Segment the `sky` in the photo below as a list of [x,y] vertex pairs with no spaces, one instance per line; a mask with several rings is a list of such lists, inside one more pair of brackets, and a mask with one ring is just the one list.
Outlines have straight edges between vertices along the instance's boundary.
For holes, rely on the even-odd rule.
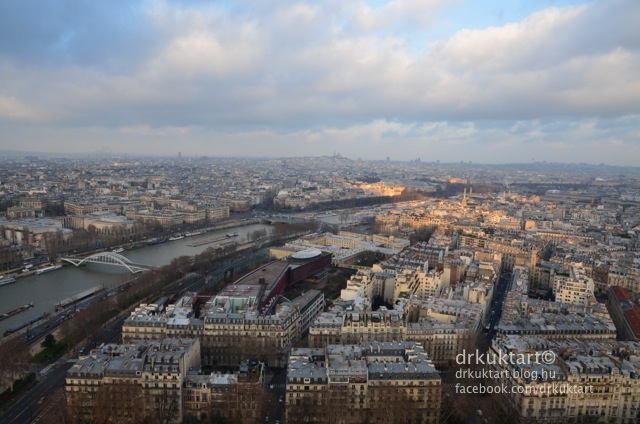
[[640,149],[640,0],[581,1],[577,0],[327,0],[299,1],[275,0],[212,1],[60,0],[0,0],[0,150],[18,150],[26,152],[144,154],[176,156],[313,156],[339,154],[350,158],[489,163],[525,163],[536,161],[604,163],[614,165],[639,165]]

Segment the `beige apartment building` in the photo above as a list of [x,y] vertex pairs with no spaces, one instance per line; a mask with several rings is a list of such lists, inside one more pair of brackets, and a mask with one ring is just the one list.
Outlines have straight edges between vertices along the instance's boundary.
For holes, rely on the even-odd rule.
[[135,339],[148,340],[157,340],[168,337],[197,337],[202,342],[202,364],[209,366],[234,366],[248,359],[260,360],[272,366],[285,366],[287,353],[308,329],[310,324],[324,308],[324,296],[319,290],[311,290],[294,300],[275,306],[273,313],[262,313],[258,310],[256,302],[256,293],[249,292],[257,287],[242,286],[243,293],[238,292],[231,298],[220,296],[214,299],[206,306],[200,319],[195,318],[189,305],[170,305],[166,311],[159,311],[156,305],[139,305],[123,323],[122,336],[124,341]]
[[63,217],[62,220],[64,227],[79,230],[94,231],[101,234],[132,234],[135,230],[136,221],[110,212],[94,212],[86,214],[81,214]]
[[223,220],[229,218],[230,214],[230,207],[225,205],[226,206],[208,206],[205,208],[206,218],[207,221],[212,222]]
[[640,294],[640,269],[636,266],[632,267],[610,267],[608,274],[608,287],[619,286],[635,294]]
[[64,200],[64,210],[67,215],[72,215],[87,214],[95,212],[105,212],[118,213],[122,211],[122,205],[118,203],[106,204],[108,203],[100,203],[89,201],[84,202],[80,201]]
[[371,342],[361,344],[329,345],[324,348],[293,348],[288,361],[285,400],[287,422],[334,422],[338,418],[345,423],[439,423],[442,386],[440,376],[420,344],[409,342]]
[[218,372],[207,375],[202,374],[199,370],[188,371],[184,382],[182,399],[183,403],[183,416],[186,423],[195,420],[202,420],[206,422],[252,423],[261,422],[274,400],[271,392],[265,387],[264,374],[264,364],[260,363],[253,365],[241,363],[238,371],[222,373]]
[[[507,393],[500,393],[498,402],[504,409],[505,419],[515,423],[545,423],[554,424],[577,423],[626,424],[637,423],[640,411],[640,363],[638,359],[640,344],[633,342],[619,342],[614,340],[594,342],[578,340],[552,340],[519,336],[508,336],[495,339],[489,352],[498,355],[519,355],[523,358],[530,357],[532,362],[524,364],[512,363],[508,361],[496,361],[487,368],[494,373],[487,385],[507,387]],[[542,360],[536,361],[536,352]]]
[[585,306],[596,302],[594,294],[595,285],[593,279],[588,276],[584,266],[580,263],[574,263],[570,268],[570,272],[569,276],[556,274],[554,278],[553,293],[554,293],[556,302],[563,303],[567,303]]
[[111,416],[118,422],[140,422],[146,419],[155,422],[178,423],[182,421],[182,386],[188,369],[200,367],[200,344],[198,339],[163,339],[155,341],[145,341],[135,340],[121,345],[109,344],[91,352],[89,356],[81,357],[67,372],[65,389],[68,409],[73,416],[91,421],[98,417]]
[[437,366],[446,367],[452,364],[457,353],[473,344],[482,327],[484,308],[483,304],[461,300],[436,298],[426,301],[411,299],[406,306],[406,311],[381,309],[376,311],[345,311],[338,307],[319,315],[309,329],[309,347],[320,348],[332,343],[353,344],[378,341],[383,342],[416,342],[422,345],[426,353]]

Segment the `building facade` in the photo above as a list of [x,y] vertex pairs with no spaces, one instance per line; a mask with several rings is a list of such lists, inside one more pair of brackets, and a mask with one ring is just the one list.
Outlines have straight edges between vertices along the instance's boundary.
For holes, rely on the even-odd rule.
[[300,348],[292,350],[288,361],[285,399],[287,422],[334,422],[339,416],[340,422],[349,423],[439,423],[442,383],[439,375],[420,344],[411,342],[372,342],[359,345],[329,345],[324,348]]

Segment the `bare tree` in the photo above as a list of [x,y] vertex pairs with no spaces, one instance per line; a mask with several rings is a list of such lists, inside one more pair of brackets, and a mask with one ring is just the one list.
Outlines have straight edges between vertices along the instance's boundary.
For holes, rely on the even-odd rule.
[[250,241],[255,241],[267,235],[267,233],[266,229],[261,229],[259,230],[255,230],[248,234],[248,237]]
[[148,413],[147,419],[149,423],[167,424],[181,420],[180,419],[180,405],[181,401],[180,396],[180,388],[173,389],[164,387],[163,389],[156,389],[146,395],[146,406]]
[[291,403],[286,406],[286,414],[287,422],[302,423],[306,422],[313,423],[321,423],[326,419],[327,411],[326,407],[323,404],[323,393],[312,393],[307,396],[293,399]]
[[63,238],[61,233],[57,233],[55,234],[46,234],[44,237],[44,243],[49,257],[53,258],[59,255],[63,251],[65,247]]
[[273,402],[273,394],[259,381],[251,380],[252,377],[248,377],[243,380],[241,376],[237,384],[231,386],[226,391],[215,396],[212,400],[211,405],[210,422],[215,423],[244,424],[251,424],[263,421],[262,417],[266,416],[270,402]]
[[68,345],[69,349],[72,350],[80,343],[84,340],[94,341],[100,334],[103,323],[107,320],[110,310],[117,307],[108,300],[102,300],[80,311],[72,318],[65,321],[60,327],[60,332],[64,340]]
[[0,382],[4,383],[11,384],[18,378],[22,376],[27,370],[31,356],[29,350],[29,346],[23,338],[19,337],[15,337],[11,339],[3,341],[0,345],[0,375]]
[[79,422],[80,418],[69,413],[69,409],[67,406],[65,391],[65,387],[61,387],[54,390],[40,408],[42,415],[38,417],[44,422],[54,422],[64,424],[75,424]]
[[345,223],[349,220],[350,212],[347,210],[342,210],[344,211],[340,211],[339,216],[341,225],[345,225]]
[[[427,412],[426,407],[426,403],[421,403],[421,399],[417,392],[418,389],[383,385],[385,386],[373,386],[369,387],[369,403],[371,408],[368,414],[367,423],[378,423],[401,424],[413,422],[425,422],[424,415]],[[407,393],[407,390],[417,390],[415,395]]]
[[113,383],[100,385],[95,393],[93,420],[94,424],[123,423],[141,423],[145,418],[144,408],[141,407],[143,401],[142,386],[138,383],[134,381],[124,380],[119,380]]

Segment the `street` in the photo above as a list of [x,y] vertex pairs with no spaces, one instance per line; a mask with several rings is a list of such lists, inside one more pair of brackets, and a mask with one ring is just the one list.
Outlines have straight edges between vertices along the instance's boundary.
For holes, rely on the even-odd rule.
[[55,363],[54,367],[47,372],[45,376],[39,376],[39,380],[35,387],[28,391],[13,405],[3,414],[0,417],[0,423],[5,424],[24,424],[32,422],[36,416],[38,410],[46,398],[52,393],[58,389],[64,387],[67,370],[74,364],[62,359]]

